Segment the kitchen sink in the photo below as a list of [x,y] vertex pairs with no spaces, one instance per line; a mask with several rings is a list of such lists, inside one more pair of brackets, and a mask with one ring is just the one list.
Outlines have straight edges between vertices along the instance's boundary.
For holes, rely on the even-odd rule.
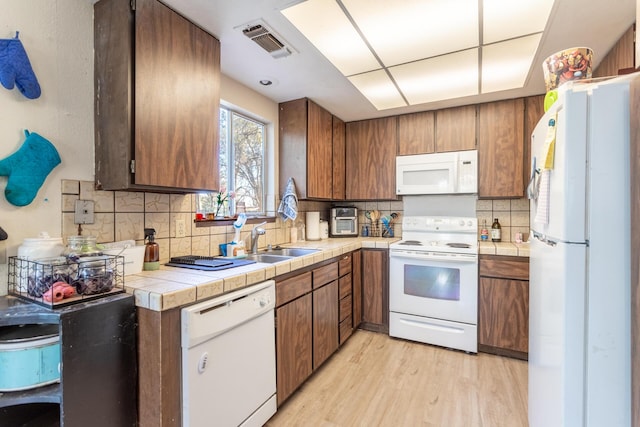
[[246,259],[251,260],[262,263],[275,263],[285,261],[294,258],[293,256],[274,255],[262,253],[258,254],[249,254]]
[[273,249],[261,251],[260,254],[264,254],[278,256],[297,257],[315,253],[319,251],[319,249],[301,248],[277,248],[279,247]]

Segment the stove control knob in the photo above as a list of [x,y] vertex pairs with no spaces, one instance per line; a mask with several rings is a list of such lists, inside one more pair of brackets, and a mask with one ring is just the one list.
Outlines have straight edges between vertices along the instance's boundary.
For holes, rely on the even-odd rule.
[[464,220],[460,220],[459,223],[460,226],[464,226],[465,223]]
[[472,222],[470,219],[467,224],[468,226],[472,226]]

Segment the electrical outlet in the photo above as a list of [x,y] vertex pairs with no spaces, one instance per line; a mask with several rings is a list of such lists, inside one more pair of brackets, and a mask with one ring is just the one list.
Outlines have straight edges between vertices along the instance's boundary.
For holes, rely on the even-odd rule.
[[94,207],[95,203],[91,200],[76,200],[75,206],[74,221],[75,224],[94,224]]
[[186,227],[184,219],[176,219],[175,222],[176,238],[181,238],[186,236]]

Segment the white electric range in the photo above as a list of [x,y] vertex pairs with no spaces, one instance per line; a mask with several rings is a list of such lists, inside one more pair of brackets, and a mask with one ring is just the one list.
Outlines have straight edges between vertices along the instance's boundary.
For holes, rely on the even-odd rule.
[[409,216],[403,218],[402,240],[390,245],[389,292],[390,314],[390,336],[457,349],[473,353],[477,352],[478,245],[477,240],[477,219],[473,217]]

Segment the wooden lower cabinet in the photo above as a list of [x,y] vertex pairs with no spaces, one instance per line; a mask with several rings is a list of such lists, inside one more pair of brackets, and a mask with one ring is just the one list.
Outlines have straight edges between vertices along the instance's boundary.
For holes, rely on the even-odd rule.
[[353,328],[355,329],[359,327],[362,321],[362,250],[358,250],[352,253],[352,308],[353,312],[352,314]]
[[364,329],[380,332],[388,333],[389,327],[388,272],[388,250],[374,249],[362,249],[362,322],[361,327]]
[[311,374],[313,370],[312,341],[312,295],[309,293],[276,309],[276,347],[277,361],[276,365],[277,375],[277,400],[278,406],[289,397]]
[[492,256],[487,257],[483,256],[480,260],[478,350],[487,352],[524,359],[528,359],[529,311],[529,305],[528,258]]
[[323,363],[338,349],[339,343],[339,313],[338,290],[338,281],[335,280],[317,289],[314,289],[313,294],[313,370],[317,369]]

